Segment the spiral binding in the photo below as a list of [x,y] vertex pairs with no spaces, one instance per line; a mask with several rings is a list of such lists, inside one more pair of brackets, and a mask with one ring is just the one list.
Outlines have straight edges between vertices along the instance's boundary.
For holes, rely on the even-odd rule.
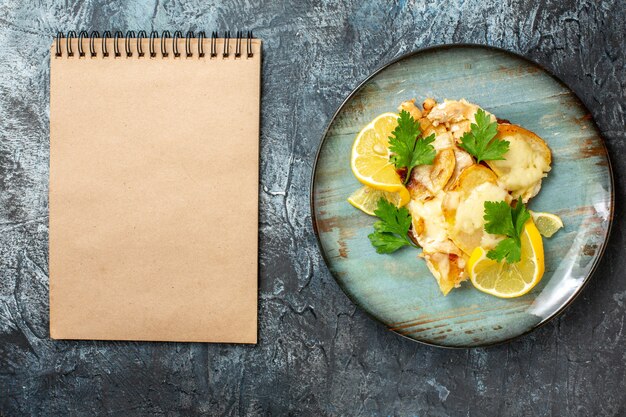
[[[183,38],[182,31],[175,31],[173,37],[169,31],[164,30],[159,37],[159,32],[151,31],[149,37],[144,29],[137,32],[130,30],[125,33],[116,30],[112,36],[111,31],[104,31],[101,37],[98,31],[89,32],[82,30],[77,35],[75,31],[68,31],[64,36],[63,32],[58,32],[56,36],[56,57],[63,57],[63,39],[65,39],[65,54],[69,57],[73,57],[75,53],[72,46],[72,40],[77,38],[78,46],[78,58],[86,57],[84,46],[85,39],[88,39],[90,57],[97,57],[95,39],[102,38],[101,52],[103,58],[111,56],[107,45],[107,39],[113,38],[113,58],[119,58],[123,56],[120,47],[120,40],[124,39],[124,54],[128,58],[133,57],[132,39],[136,37],[136,57],[142,57],[146,55],[143,49],[143,40],[147,38],[149,42],[148,57],[153,58],[157,57],[155,44],[160,36],[160,50],[162,58],[167,58],[169,54],[168,46],[171,42],[171,52],[175,58],[185,57],[191,59],[194,55],[191,45],[191,39],[195,37],[194,31],[188,31],[185,36],[185,55],[181,54],[178,47],[178,40]],[[244,36],[244,31],[237,31],[235,37],[235,48],[234,55],[235,59],[242,58],[242,43],[245,38],[246,46],[245,57],[251,59],[254,55],[252,45],[253,36],[251,30]],[[209,58],[218,58],[217,44],[218,33],[215,31],[211,32]],[[223,36],[225,40],[221,56],[224,59],[231,57],[230,43],[231,35],[230,31],[226,31]],[[198,38],[197,55],[201,58],[205,57],[204,42],[206,35],[205,31],[199,31]]]

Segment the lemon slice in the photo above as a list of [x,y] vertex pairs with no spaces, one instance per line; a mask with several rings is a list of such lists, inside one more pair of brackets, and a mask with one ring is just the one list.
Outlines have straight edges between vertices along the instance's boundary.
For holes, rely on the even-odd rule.
[[556,215],[550,213],[540,212],[531,212],[532,218],[540,234],[545,237],[549,238],[552,236],[560,229],[564,226],[562,220]]
[[409,194],[394,166],[389,159],[390,154],[388,138],[397,125],[398,115],[393,113],[382,113],[360,131],[355,140],[352,148],[351,163],[351,169],[356,178],[363,184],[376,189],[389,192],[399,192],[407,202],[410,198]]
[[541,279],[544,273],[544,256],[542,239],[533,221],[529,220],[525,225],[521,237],[521,261],[512,265],[504,261],[498,262],[487,258],[487,251],[479,246],[471,254],[468,264],[468,271],[473,285],[481,291],[502,298],[512,298],[521,296],[529,292]]
[[382,197],[396,206],[399,207],[407,203],[403,199],[403,197],[400,193],[377,190],[367,186],[363,186],[354,192],[347,200],[350,204],[359,209],[367,214],[374,216],[374,212],[378,206],[378,202]]

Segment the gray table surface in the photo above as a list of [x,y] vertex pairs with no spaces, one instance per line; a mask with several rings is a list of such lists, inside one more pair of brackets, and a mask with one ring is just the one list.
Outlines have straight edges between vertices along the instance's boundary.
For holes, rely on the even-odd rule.
[[[626,416],[626,296],[623,209],[625,160],[625,37],[626,9],[623,1],[444,1],[417,2],[311,1],[233,1],[223,4],[195,1],[76,1],[24,2],[0,1],[0,416],[269,415],[554,416]],[[551,69],[577,92],[591,111],[607,141],[615,173],[617,209],[609,247],[589,286],[564,315],[529,335],[505,345],[484,349],[450,351],[421,345],[392,334],[352,305],[331,277],[320,256],[311,225],[309,183],[314,157],[325,125],[347,94],[376,67],[406,52],[429,45],[464,42],[489,44],[520,53]],[[48,164],[49,44],[58,29],[149,29],[250,29],[264,41],[260,205],[260,340],[257,346],[157,343],[51,341],[48,335]]]

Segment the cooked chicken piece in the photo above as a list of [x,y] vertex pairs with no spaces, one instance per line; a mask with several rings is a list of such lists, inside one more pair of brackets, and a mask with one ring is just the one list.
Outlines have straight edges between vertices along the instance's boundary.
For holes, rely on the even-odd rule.
[[[475,114],[480,107],[463,99],[460,100],[445,100],[432,108],[428,114],[427,117],[431,122],[434,127],[442,125],[446,127],[455,140],[460,140],[464,133],[470,130],[471,123],[475,123]],[[496,121],[496,117],[487,112],[491,116],[492,120]]]
[[430,112],[432,108],[436,105],[436,101],[432,98],[429,98],[425,99],[422,105],[423,108],[425,112]]
[[444,295],[466,278],[465,267],[467,257],[448,237],[448,230],[449,226],[442,211],[443,192],[439,192],[436,196],[426,201],[413,200],[409,204],[413,224],[412,231],[413,237],[423,249],[422,256],[436,279]]
[[480,107],[476,105],[468,102],[464,99],[458,100],[446,100],[442,103],[438,104],[432,108],[427,116],[434,126],[438,126],[440,124],[450,123],[451,124],[469,120],[471,122],[475,122],[474,115]]
[[[456,148],[456,142],[450,133],[446,131],[442,132],[435,132],[435,140],[431,145],[438,151],[445,149]],[[425,134],[424,137],[428,137]]]
[[424,250],[430,252],[442,252],[450,250],[455,251],[454,244],[448,240],[448,225],[442,209],[442,204],[445,193],[440,193],[425,201],[417,200],[413,200],[409,203],[408,208],[412,217],[412,232],[415,239]]
[[[420,126],[422,132],[426,132],[427,129],[432,126],[432,124],[428,118],[423,115],[423,116],[420,120],[419,118]],[[426,136],[428,135],[423,135]]]
[[467,120],[455,123],[450,126],[450,133],[456,141],[460,141],[460,140],[465,133],[471,130],[471,122],[468,120]]
[[411,177],[407,185],[407,188],[411,194],[412,199],[424,199],[432,197],[444,188],[448,182],[454,171],[455,167],[455,157],[453,149],[445,149],[438,152],[432,165],[420,165],[414,168],[411,173]]
[[398,108],[399,112],[403,110],[407,111],[415,120],[420,120],[422,117],[422,113],[420,109],[415,105],[415,99],[413,99],[402,102]]
[[465,268],[467,261],[467,256],[463,254],[459,255],[452,253],[445,253],[439,252],[431,253],[423,252],[421,256],[425,259],[427,266],[435,278],[444,296],[448,294],[454,287],[460,287],[460,283],[468,278]]
[[470,166],[474,165],[474,160],[470,154],[463,150],[457,147],[454,148],[455,164],[454,171],[447,184],[446,189],[450,189],[456,182],[460,175],[462,171]]

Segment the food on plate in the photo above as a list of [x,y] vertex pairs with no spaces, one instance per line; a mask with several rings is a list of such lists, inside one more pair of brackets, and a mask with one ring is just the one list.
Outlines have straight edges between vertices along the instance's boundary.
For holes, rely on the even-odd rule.
[[349,197],[348,202],[366,213],[379,217],[369,238],[378,253],[389,254],[405,246],[421,247],[420,255],[435,278],[444,296],[469,278],[477,289],[499,297],[508,298],[520,296],[528,292],[540,281],[544,271],[543,248],[540,232],[548,238],[564,225],[557,216],[547,213],[531,213],[525,204],[540,192],[542,181],[551,169],[552,158],[550,149],[540,137],[523,127],[498,120],[495,115],[466,100],[445,100],[440,103],[429,97],[419,107],[413,99],[402,102],[398,108],[399,113],[384,113],[365,126],[356,137],[352,150],[351,165],[354,175],[364,185]]

